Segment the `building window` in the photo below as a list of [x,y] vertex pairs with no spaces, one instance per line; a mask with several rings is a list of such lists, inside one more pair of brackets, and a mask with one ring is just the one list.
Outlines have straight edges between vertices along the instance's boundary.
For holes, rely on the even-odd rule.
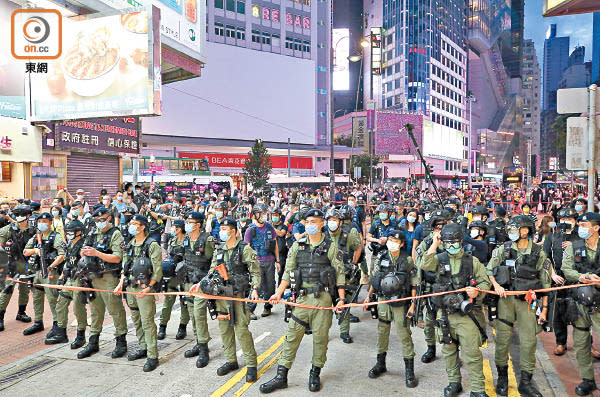
[[237,1],[237,13],[244,14],[245,14],[245,2],[243,1]]
[[266,7],[264,7],[262,11],[262,18],[266,20],[270,20],[270,9]]
[[271,21],[279,23],[280,21],[280,10],[276,9],[272,9],[271,12]]
[[223,9],[223,0],[214,0],[214,7],[218,9]]
[[220,36],[224,36],[224,31],[223,24],[219,23],[215,23],[215,35]]
[[262,35],[262,44],[270,45],[271,43],[271,38],[270,33],[266,32],[263,32]]
[[272,34],[272,45],[275,47],[279,47],[280,45],[280,35],[278,34]]
[[256,18],[260,18],[260,7],[256,5],[253,5],[252,8],[252,16]]
[[294,39],[294,50],[301,51],[302,49],[301,42],[302,41],[298,39]]
[[308,41],[303,41],[303,51],[309,53],[310,53],[311,49],[310,51],[310,42]]
[[235,10],[235,0],[226,0],[226,10],[234,12]]
[[285,48],[290,50],[293,49],[293,39],[289,38],[286,38]]
[[256,43],[260,43],[261,41],[260,35],[260,31],[256,30],[252,30],[252,42]]
[[225,33],[226,37],[233,38],[235,38],[235,27],[231,25],[226,25],[225,28]]
[[237,30],[236,35],[238,40],[245,40],[245,28],[241,27],[238,27]]

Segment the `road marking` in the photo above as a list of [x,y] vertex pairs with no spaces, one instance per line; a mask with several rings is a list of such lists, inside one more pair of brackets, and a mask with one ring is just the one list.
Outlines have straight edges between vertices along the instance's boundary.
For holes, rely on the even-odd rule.
[[490,397],[497,397],[495,390],[494,384],[494,380],[489,360],[483,360],[483,371],[485,379],[485,390],[486,394]]
[[[254,338],[254,342],[255,346],[264,339],[268,336],[271,335],[271,332],[266,332],[262,334],[255,339]],[[241,349],[239,349],[236,353],[238,356],[242,354],[243,350]]]
[[[510,353],[508,355],[508,378],[509,384],[508,397],[519,397],[521,396],[517,389],[518,388],[517,384],[516,377],[512,363],[512,359]],[[495,337],[496,336],[496,332],[495,328],[491,328],[493,333]]]
[[[276,363],[280,356],[282,352],[280,350],[280,352],[276,354],[273,358],[258,371],[257,376],[257,382],[265,372],[269,369]],[[254,384],[255,383],[251,383],[247,382],[239,388],[233,395],[232,397],[238,397],[242,396],[244,392]]]
[[[221,397],[237,384],[246,374],[246,367],[244,367],[230,379],[222,386],[214,392],[212,393],[210,397]],[[276,349],[280,347],[285,340],[285,334],[274,344],[266,351],[260,355],[257,359],[257,364],[259,364],[271,355]]]

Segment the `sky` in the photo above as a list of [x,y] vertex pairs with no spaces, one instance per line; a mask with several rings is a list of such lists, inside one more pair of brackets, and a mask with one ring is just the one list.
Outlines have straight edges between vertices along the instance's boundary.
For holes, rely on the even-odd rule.
[[540,68],[542,68],[543,52],[544,40],[550,24],[557,24],[557,37],[570,36],[570,52],[578,45],[586,46],[585,61],[591,60],[592,52],[592,27],[593,13],[545,18],[542,15],[542,0],[525,0],[525,10],[524,35],[525,39],[533,39],[540,64]]

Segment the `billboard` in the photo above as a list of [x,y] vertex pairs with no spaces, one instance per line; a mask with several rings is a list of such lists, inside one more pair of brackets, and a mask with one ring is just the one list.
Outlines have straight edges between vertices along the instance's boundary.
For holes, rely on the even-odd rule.
[[[182,158],[203,159],[207,160],[211,170],[218,170],[219,168],[234,169],[241,169],[245,167],[245,161],[250,157],[246,154],[220,153],[191,153],[179,152],[178,157]],[[312,157],[291,156],[290,161],[290,169],[296,169],[313,170],[313,161]],[[287,169],[288,165],[288,156],[281,156],[271,155],[270,157],[273,169]]]
[[0,35],[4,39],[0,41],[0,116],[6,116],[16,118],[25,119],[26,113],[25,101],[24,78],[25,65],[23,61],[18,61],[13,58],[11,52],[11,24],[10,24],[12,12],[22,7],[10,1],[0,1]]
[[597,0],[543,0],[543,17],[549,17],[563,15],[568,15],[584,13],[588,13],[600,11],[600,5]]
[[418,114],[405,114],[395,113],[377,112],[377,116],[375,142],[375,155],[412,155],[416,154],[416,149],[404,126],[409,123],[414,125],[413,133],[418,145],[422,147],[423,125],[423,116]]
[[333,29],[332,34],[332,41],[334,57],[333,74],[333,90],[337,91],[350,90],[349,62],[348,58],[350,55],[350,34],[348,28],[341,28],[339,29]]
[[47,73],[28,73],[27,101],[30,105],[28,112],[28,121],[43,121],[131,115],[151,115],[160,114],[160,64],[154,65],[161,48],[158,39],[158,13],[152,18],[146,10],[87,19],[63,19],[63,48],[62,55],[54,61],[49,61]]
[[423,156],[435,156],[460,160],[464,159],[464,149],[463,132],[446,126],[435,123],[429,120],[424,120],[423,127]]

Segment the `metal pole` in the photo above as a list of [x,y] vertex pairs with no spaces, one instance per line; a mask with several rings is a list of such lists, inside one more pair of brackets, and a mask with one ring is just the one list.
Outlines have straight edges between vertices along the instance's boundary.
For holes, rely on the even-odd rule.
[[[371,190],[373,187],[373,157],[374,153],[373,134],[373,129],[369,129],[369,156],[370,160],[369,173],[369,186]],[[369,65],[370,83],[370,100],[373,101],[373,76],[372,63],[373,51],[372,38],[369,32],[370,54],[370,61],[371,65]],[[376,112],[376,106],[374,111]]]
[[468,186],[470,191],[472,188],[472,173],[471,168],[472,166],[471,161],[472,163],[471,154],[471,141],[472,135],[471,137],[472,125],[472,97],[468,95],[467,99],[469,102],[469,121],[468,144]]
[[526,171],[527,175],[526,194],[527,199],[529,197],[529,193],[531,189],[532,180],[531,171],[531,139],[527,139],[527,167]]
[[329,75],[330,81],[330,88],[329,92],[330,98],[330,137],[330,201],[333,201],[334,197],[335,183],[335,172],[334,149],[334,121],[335,117],[334,110],[333,79],[334,58],[333,37],[333,15],[334,11],[333,6],[333,2],[332,0],[330,10],[331,14],[330,21],[330,71]]
[[288,184],[287,182],[288,192],[290,188],[291,169],[291,147],[290,138],[288,137],[288,178]]
[[595,153],[595,143],[596,121],[596,105],[597,85],[595,83],[589,87],[589,102],[588,125],[588,146],[589,150],[588,163],[588,201],[587,208],[589,212],[594,212],[595,207],[594,200],[594,196],[596,181],[594,165]]

